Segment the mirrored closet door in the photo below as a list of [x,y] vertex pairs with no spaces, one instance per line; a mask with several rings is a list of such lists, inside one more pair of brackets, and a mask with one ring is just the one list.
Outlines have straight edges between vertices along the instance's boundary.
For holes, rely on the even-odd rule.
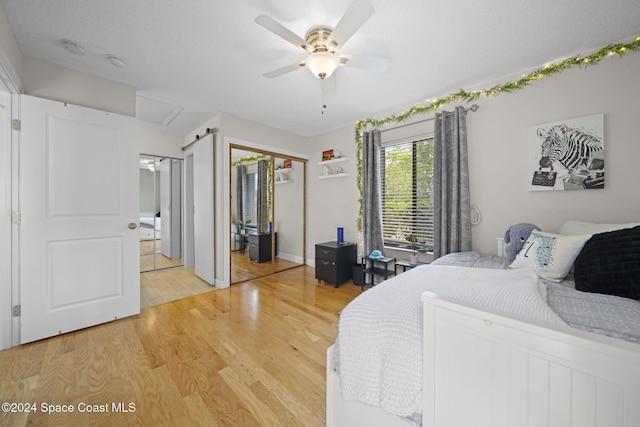
[[278,246],[274,260],[274,271],[281,271],[304,264],[305,232],[305,192],[306,162],[278,157],[274,157],[274,229],[277,233],[277,242]]
[[236,146],[232,146],[230,156],[231,231],[230,242],[231,283],[236,283],[268,275],[304,264],[305,180],[306,162],[302,161],[279,157],[274,153]]
[[140,155],[140,222],[138,227],[140,238],[140,271],[142,272],[181,266],[182,262],[182,160],[171,158],[146,155]]

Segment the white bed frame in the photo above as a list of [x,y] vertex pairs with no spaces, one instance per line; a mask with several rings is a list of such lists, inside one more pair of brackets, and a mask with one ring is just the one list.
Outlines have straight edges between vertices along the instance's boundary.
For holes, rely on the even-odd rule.
[[[640,427],[640,345],[567,327],[538,323],[471,305],[457,303],[427,292],[422,297],[424,308],[423,393],[423,427],[498,427],[502,426],[617,427]],[[340,378],[333,369],[332,346],[327,352],[327,425],[333,427],[354,426],[406,427],[411,425],[405,420],[376,408],[356,402],[342,400],[340,393]]]

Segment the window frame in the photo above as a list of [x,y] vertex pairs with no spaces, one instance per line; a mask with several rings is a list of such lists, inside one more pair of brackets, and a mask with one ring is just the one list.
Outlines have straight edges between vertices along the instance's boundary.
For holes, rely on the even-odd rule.
[[[429,140],[433,146],[434,132],[430,132],[399,139],[382,142],[380,148],[380,176],[382,204],[383,211],[385,207],[385,196],[384,192],[385,184],[385,149],[392,146],[405,145],[411,144],[412,156],[412,195],[413,199],[412,203],[411,222],[416,223],[415,216],[418,215],[417,191],[418,179],[417,142]],[[385,248],[412,250],[413,248],[411,244],[405,240],[399,239],[388,238],[384,236],[385,223],[384,218],[384,211],[382,215],[383,229],[383,239]],[[432,252],[433,242],[433,226],[431,224],[431,241],[421,242],[426,244],[429,252]],[[431,223],[433,224],[433,211],[432,210]]]

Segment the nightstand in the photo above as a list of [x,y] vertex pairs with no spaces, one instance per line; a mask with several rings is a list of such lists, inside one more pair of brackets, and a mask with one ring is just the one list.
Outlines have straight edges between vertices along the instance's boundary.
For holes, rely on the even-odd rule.
[[332,284],[337,288],[340,284],[352,279],[352,266],[356,263],[357,251],[356,243],[352,243],[324,242],[326,243],[316,244],[315,270],[316,280]]

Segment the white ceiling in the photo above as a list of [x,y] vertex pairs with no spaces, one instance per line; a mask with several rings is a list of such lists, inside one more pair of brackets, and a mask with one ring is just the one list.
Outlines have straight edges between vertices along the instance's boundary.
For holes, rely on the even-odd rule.
[[[636,0],[439,0],[368,0],[376,12],[338,53],[389,58],[393,61],[385,74],[343,67],[323,84],[305,68],[271,80],[261,74],[304,59],[307,54],[253,22],[257,15],[267,14],[303,38],[309,28],[322,24],[334,27],[352,0],[58,0],[1,0],[23,54],[138,88],[138,116],[154,122],[172,122],[154,127],[185,135],[214,114],[222,111],[309,137],[371,117],[401,112],[417,103],[531,69],[541,65],[640,35],[640,1]],[[86,47],[85,56],[75,56],[62,49],[60,39],[70,39]],[[126,60],[126,68],[115,68],[104,57],[112,53]]]

